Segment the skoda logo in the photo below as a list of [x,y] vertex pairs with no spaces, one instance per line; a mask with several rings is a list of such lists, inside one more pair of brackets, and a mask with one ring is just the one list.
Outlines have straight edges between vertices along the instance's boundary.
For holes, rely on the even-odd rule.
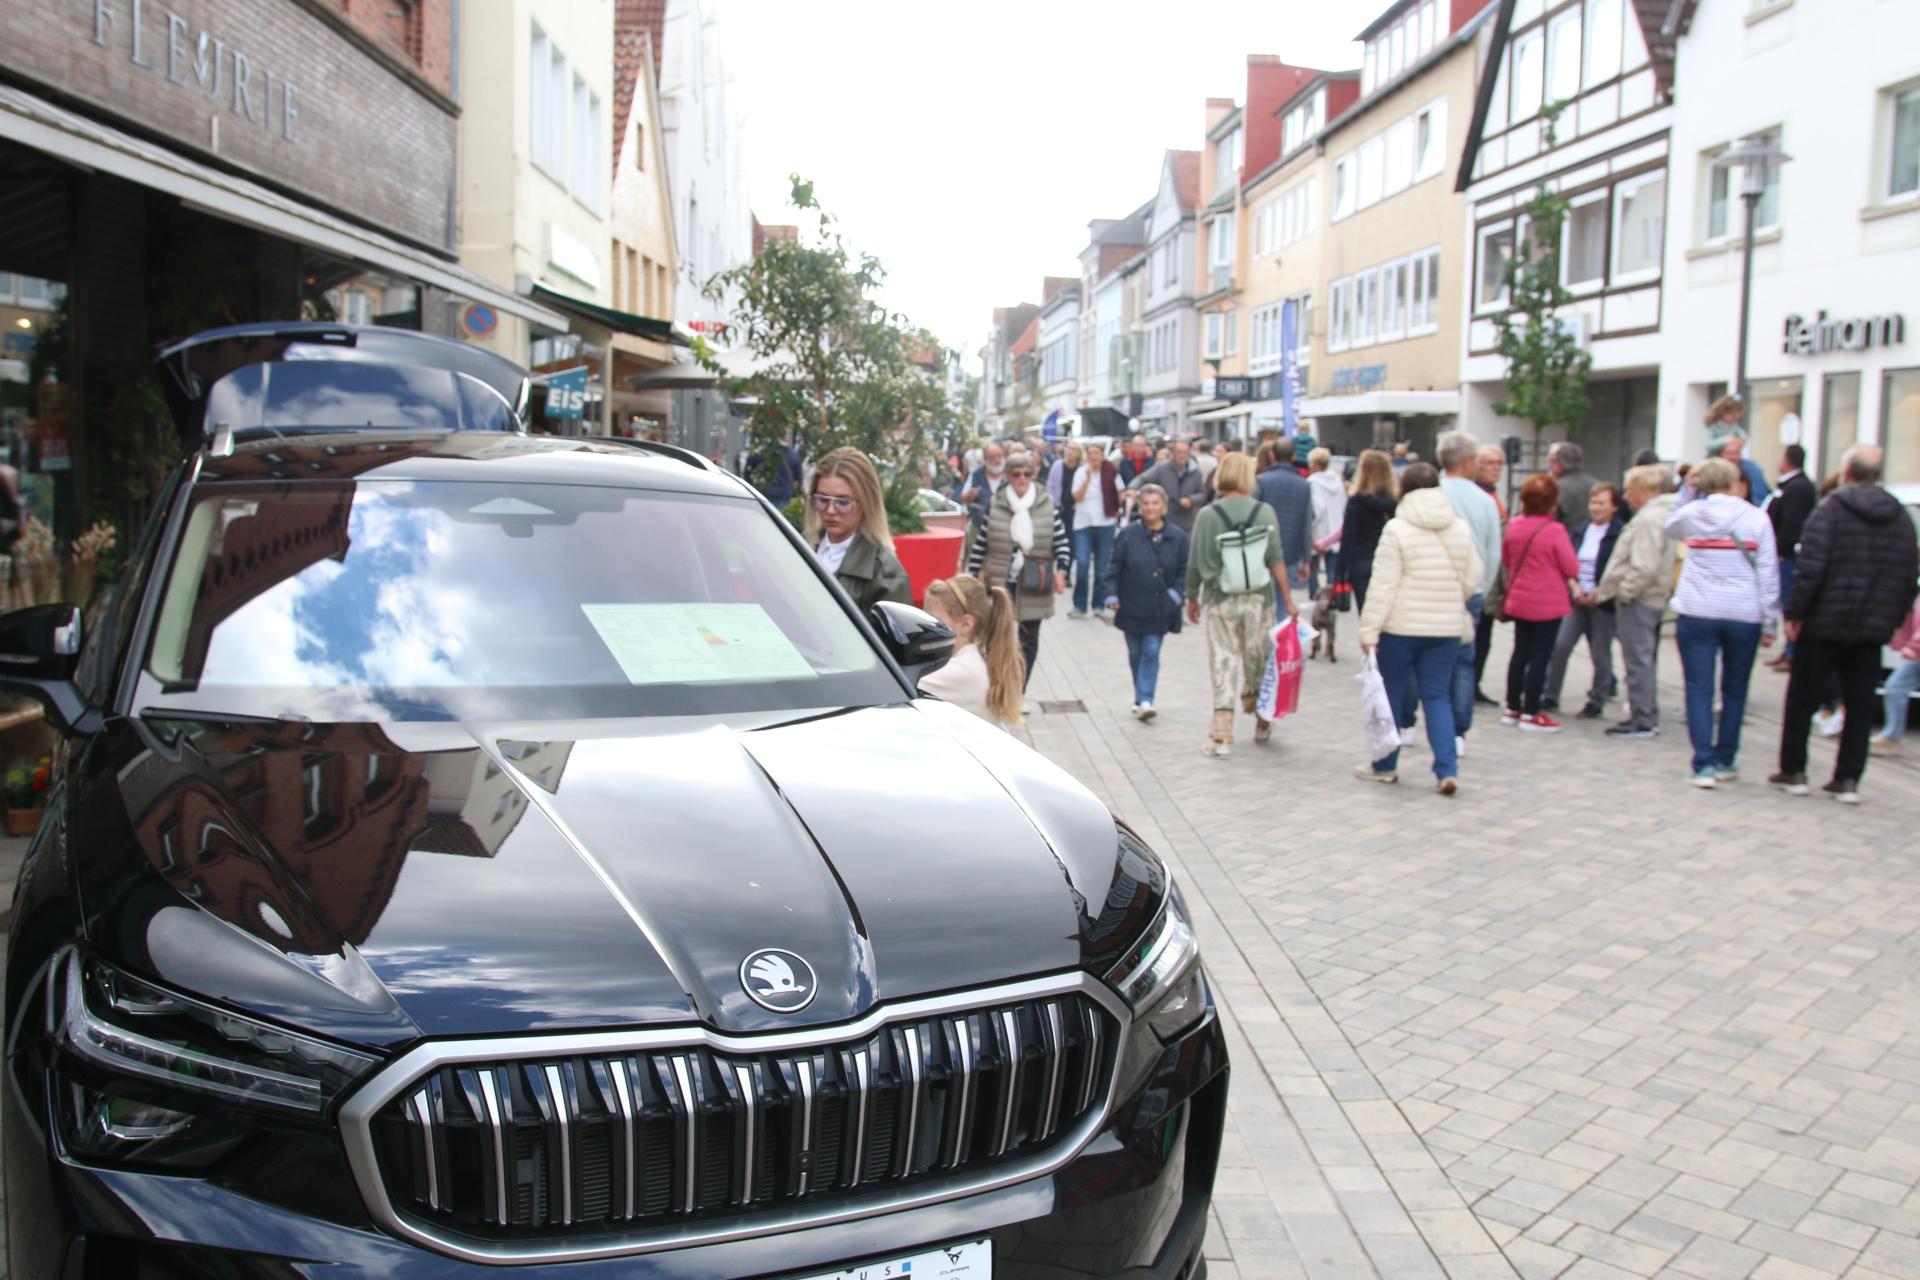
[[749,954],[741,964],[740,973],[742,986],[751,999],[763,1007],[777,1013],[794,1013],[806,1007],[814,997],[816,982],[813,970],[803,958],[793,952],[779,949],[762,949]]

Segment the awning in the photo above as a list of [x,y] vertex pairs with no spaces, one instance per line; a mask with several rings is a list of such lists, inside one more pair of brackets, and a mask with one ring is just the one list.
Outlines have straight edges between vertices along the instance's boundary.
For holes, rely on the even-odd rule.
[[535,301],[608,330],[683,346],[692,346],[685,336],[675,332],[670,321],[643,316],[606,307],[547,288],[534,281],[527,291]]
[[715,352],[715,357],[724,372],[717,376],[697,361],[688,360],[630,375],[625,380],[629,388],[637,391],[650,390],[705,389],[715,387],[721,377],[736,378],[753,377],[771,364],[744,348],[730,348]]
[[1383,390],[1352,395],[1310,397],[1300,401],[1299,412],[1301,417],[1369,416],[1389,414],[1409,415],[1447,415],[1460,413],[1460,399],[1458,391],[1399,391]]
[[107,173],[175,197],[197,210],[409,278],[557,330],[567,328],[564,316],[428,252],[281,195],[247,179],[231,175],[68,110],[13,87],[0,85],[0,135],[82,168]]
[[1195,415],[1195,421],[1222,421],[1244,416],[1280,417],[1284,411],[1284,401],[1273,400],[1240,402]]

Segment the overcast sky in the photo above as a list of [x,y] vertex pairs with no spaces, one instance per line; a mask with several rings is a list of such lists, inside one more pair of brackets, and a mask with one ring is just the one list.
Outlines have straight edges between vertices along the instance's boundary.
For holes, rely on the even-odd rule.
[[752,207],[763,222],[792,221],[787,175],[806,175],[857,246],[877,255],[891,272],[887,300],[960,350],[973,369],[995,306],[1039,300],[1042,275],[1076,275],[1090,218],[1123,216],[1154,195],[1165,150],[1201,148],[1206,97],[1244,98],[1246,54],[1277,54],[1292,64],[1335,69],[1358,65],[1356,35],[1386,4],[1263,0],[983,0],[961,5],[914,0],[723,0],[725,54],[734,102],[744,117]]

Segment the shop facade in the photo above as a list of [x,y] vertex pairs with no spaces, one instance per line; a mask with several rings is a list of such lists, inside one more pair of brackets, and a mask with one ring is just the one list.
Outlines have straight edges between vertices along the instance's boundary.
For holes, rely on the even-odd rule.
[[0,88],[0,287],[10,338],[0,356],[0,430],[24,500],[62,548],[93,519],[114,521],[128,541],[154,486],[183,449],[161,401],[149,354],[156,343],[222,324],[301,320],[376,322],[450,335],[475,313],[551,323],[555,313],[458,267],[455,41],[452,0],[349,7],[320,0],[181,0],[169,6],[123,0],[0,7],[0,44],[8,50]]
[[[1829,475],[1855,440],[1884,445],[1888,483],[1920,486],[1920,292],[1920,69],[1908,41],[1859,41],[1858,33],[1882,23],[1920,23],[1920,4],[1838,0],[1817,14],[1782,3],[1753,7],[1702,4],[1676,58],[1684,95],[1674,121],[1667,265],[1668,297],[1663,339],[1667,384],[1660,399],[1658,429],[1663,457],[1697,457],[1708,448],[1704,411],[1736,378],[1744,220],[1740,173],[1714,165],[1721,152],[1740,138],[1765,137],[1792,158],[1766,172],[1757,198],[1747,352],[1749,456],[1774,478],[1787,443],[1805,447],[1810,474]],[[1809,81],[1801,67],[1844,64],[1856,69],[1842,82]],[[1740,90],[1762,82],[1775,88],[1758,96]]]

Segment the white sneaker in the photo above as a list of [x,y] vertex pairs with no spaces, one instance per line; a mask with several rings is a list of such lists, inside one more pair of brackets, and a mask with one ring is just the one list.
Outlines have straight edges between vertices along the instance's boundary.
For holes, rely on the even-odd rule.
[[1462,736],[1456,736],[1455,742],[1456,748],[1456,759],[1464,759],[1467,753],[1466,739]]
[[1820,736],[1829,738],[1838,736],[1842,732],[1844,725],[1844,709],[1837,708],[1830,712],[1816,712],[1813,718],[1813,728]]
[[1399,733],[1399,739],[1400,745],[1403,749],[1414,745],[1414,734],[1408,730],[1401,730]]
[[1152,720],[1158,714],[1151,702],[1143,702],[1136,705],[1136,715],[1143,722]]
[[1140,717],[1141,705],[1137,700],[1130,707],[1131,713],[1136,719]]

